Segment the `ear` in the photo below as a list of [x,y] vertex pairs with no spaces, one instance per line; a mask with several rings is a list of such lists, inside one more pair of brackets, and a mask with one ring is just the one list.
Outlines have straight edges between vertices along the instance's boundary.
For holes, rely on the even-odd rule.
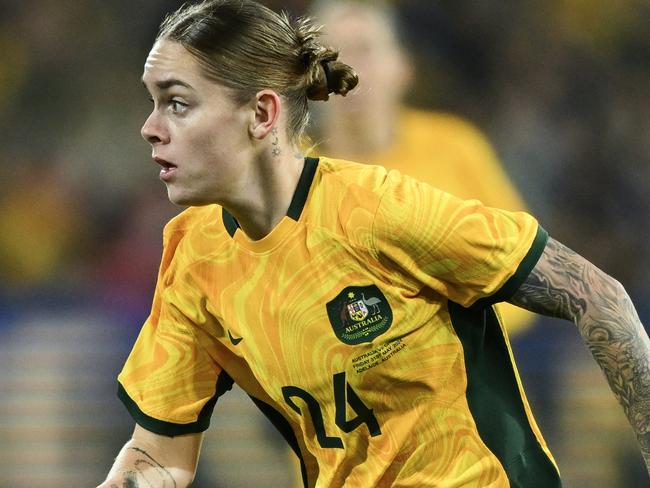
[[260,140],[265,138],[277,124],[282,110],[281,99],[277,93],[269,89],[265,89],[258,92],[253,99],[255,113],[254,118],[249,127],[249,132],[252,137]]

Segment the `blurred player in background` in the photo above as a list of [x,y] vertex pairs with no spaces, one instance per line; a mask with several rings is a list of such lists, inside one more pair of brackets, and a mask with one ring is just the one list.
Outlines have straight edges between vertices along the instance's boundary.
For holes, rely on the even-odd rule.
[[[316,107],[312,134],[315,153],[378,165],[397,170],[464,199],[476,198],[486,205],[513,211],[528,209],[504,171],[493,149],[483,134],[469,122],[450,113],[419,110],[405,105],[404,101],[414,75],[413,65],[400,40],[400,30],[397,25],[398,19],[393,7],[386,2],[357,0],[317,1],[311,14],[326,26],[323,32],[323,41],[341,50],[341,56],[355,68],[360,78],[360,86],[348,97]],[[504,302],[497,307],[510,334],[517,333],[531,325],[536,315]]]
[[165,227],[163,256],[152,310],[119,378],[119,395],[137,424],[133,435],[118,456],[102,487],[189,486],[195,473],[203,435],[217,399],[236,382],[283,433],[300,459],[305,486],[486,486],[561,487],[556,466],[532,418],[511,359],[507,337],[491,305],[505,300],[541,313],[573,321],[602,369],[636,432],[646,463],[650,463],[648,373],[650,342],[622,285],[546,234],[531,215],[482,206],[477,200],[463,200],[393,170],[328,158],[303,158],[298,147],[308,116],[308,100],[328,100],[330,94],[344,95],[358,83],[353,69],[337,60],[338,52],[319,43],[316,30],[307,20],[293,22],[249,0],[217,0],[181,9],[166,19],[145,64],[143,79],[154,106],[142,129],[172,202],[190,207]]

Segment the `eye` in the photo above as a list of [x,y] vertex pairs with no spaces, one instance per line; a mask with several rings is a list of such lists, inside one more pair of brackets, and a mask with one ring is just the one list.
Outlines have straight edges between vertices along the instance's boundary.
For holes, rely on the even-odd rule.
[[189,106],[185,103],[179,100],[175,99],[171,99],[169,103],[169,107],[170,107],[172,113],[176,114],[180,114],[184,112],[187,108]]

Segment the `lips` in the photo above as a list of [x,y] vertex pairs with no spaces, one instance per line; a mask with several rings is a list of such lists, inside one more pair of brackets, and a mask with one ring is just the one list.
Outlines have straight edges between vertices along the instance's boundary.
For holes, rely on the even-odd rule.
[[153,160],[161,166],[162,166],[160,173],[160,179],[164,181],[168,181],[173,175],[177,168],[176,165],[166,160],[159,157],[153,157]]

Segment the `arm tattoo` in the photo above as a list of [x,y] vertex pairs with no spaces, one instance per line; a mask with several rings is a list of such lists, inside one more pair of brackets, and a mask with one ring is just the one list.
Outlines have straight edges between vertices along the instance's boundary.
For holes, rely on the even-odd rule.
[[514,304],[543,315],[567,319],[574,322],[586,312],[587,304],[583,296],[585,290],[589,284],[585,275],[584,260],[571,251],[555,240],[549,238],[548,244],[536,266],[510,301]]
[[570,320],[575,323],[594,358],[604,372],[610,387],[622,407],[638,438],[646,464],[650,471],[650,342],[628,295],[619,283],[577,254],[553,239],[549,239],[546,249],[533,271],[511,299],[511,303],[541,314]]
[[139,484],[137,478],[137,473],[133,472],[129,472],[127,473],[126,473],[124,481],[123,488],[139,488]]
[[111,484],[111,488],[177,488],[177,483],[171,474],[163,465],[159,463],[144,450],[137,447],[129,447],[128,449],[136,452],[141,455],[136,458],[133,464],[134,470],[124,472],[123,485],[120,487],[115,484]]

